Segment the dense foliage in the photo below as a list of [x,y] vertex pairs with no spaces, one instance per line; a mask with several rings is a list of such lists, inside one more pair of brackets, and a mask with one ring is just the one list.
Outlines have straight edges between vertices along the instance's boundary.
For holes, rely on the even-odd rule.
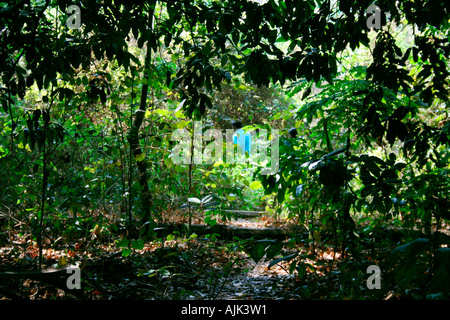
[[[92,240],[115,241],[125,257],[144,248],[146,242],[161,237],[161,223],[169,221],[172,214],[185,214],[189,232],[194,218],[199,212],[210,225],[233,217],[230,209],[263,210],[307,230],[307,236],[295,227],[286,241],[270,239],[236,240],[236,248],[241,249],[257,262],[266,256],[270,267],[287,262],[289,272],[303,279],[314,269],[310,262],[320,245],[332,246],[335,253],[327,276],[330,281],[337,251],[341,257],[341,284],[350,291],[336,293],[335,297],[362,293],[353,279],[361,279],[368,266],[379,263],[386,274],[386,287],[374,298],[380,298],[396,288],[411,295],[411,288],[422,290],[413,297],[443,297],[450,286],[448,237],[450,170],[449,73],[449,5],[447,1],[376,1],[381,11],[382,29],[370,30],[367,25],[369,1],[265,1],[261,3],[245,0],[213,1],[110,1],[82,0],[74,4],[80,9],[80,17],[67,10],[73,1],[57,0],[0,2],[0,184],[3,196],[0,201],[0,242],[13,246],[15,236],[29,236],[39,249],[37,267],[42,268],[44,248]],[[278,173],[271,175],[261,175],[262,164],[250,154],[245,163],[231,164],[227,162],[174,164],[171,152],[176,144],[171,134],[179,128],[194,136],[195,124],[201,121],[203,134],[209,129],[231,129],[235,119],[242,120],[245,129],[280,129]],[[299,135],[290,138],[288,130],[294,126]],[[298,249],[299,243],[308,244],[308,252]],[[80,19],[81,24],[74,29],[72,19]],[[171,264],[163,253],[159,262]]]

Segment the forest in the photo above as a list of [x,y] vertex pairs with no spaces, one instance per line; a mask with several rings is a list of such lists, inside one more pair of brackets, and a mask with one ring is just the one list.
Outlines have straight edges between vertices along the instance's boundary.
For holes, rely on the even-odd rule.
[[[450,288],[450,117],[449,112],[450,2],[443,0],[374,1],[370,0],[76,0],[12,0],[0,3],[0,300],[260,300],[449,300]],[[256,313],[266,312],[265,305],[222,311]],[[185,304],[180,313],[212,312]]]

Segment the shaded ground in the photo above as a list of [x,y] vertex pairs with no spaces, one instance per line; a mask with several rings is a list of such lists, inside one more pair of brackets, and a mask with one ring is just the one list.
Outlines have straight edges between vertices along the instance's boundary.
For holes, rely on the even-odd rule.
[[[32,280],[25,278],[7,280],[0,285],[2,298],[44,299],[207,299],[298,299],[303,297],[303,281],[278,266],[267,269],[268,262],[262,261],[256,264],[241,252],[232,252],[227,244],[216,242],[213,247],[201,240],[193,239],[188,242],[166,241],[165,246],[146,244],[145,249],[135,251],[131,256],[123,258],[119,249],[113,249],[109,246],[100,246],[83,251],[81,247],[77,251],[65,250],[45,250],[46,267],[55,266],[63,260],[67,263],[81,262],[82,290],[68,290],[64,281]],[[31,270],[35,269],[34,260],[37,250],[33,245],[21,250],[2,247],[0,271],[12,271]]]
[[[289,272],[291,261],[282,262],[268,269],[269,261],[262,260],[257,264],[245,253],[245,249],[251,247],[254,240],[248,239],[229,241],[213,236],[199,236],[186,239],[182,237],[145,243],[143,250],[135,250],[127,257],[122,256],[122,249],[117,247],[115,242],[100,243],[98,239],[91,239],[44,250],[44,268],[57,267],[78,264],[81,270],[81,290],[68,290],[65,273],[60,273],[58,277],[41,279],[37,277],[18,276],[0,279],[0,299],[116,299],[223,299],[229,300],[284,299],[389,299],[402,298],[404,293],[397,293],[395,287],[384,286],[382,290],[368,290],[366,284],[368,276],[366,270],[369,265],[380,265],[386,256],[401,240],[400,235],[383,233],[381,229],[379,235],[373,234],[373,239],[360,246],[358,260],[342,258],[339,249],[335,251],[332,241],[317,243],[313,254],[307,233],[299,236],[293,241],[286,238],[282,255],[287,256],[293,253],[298,253],[297,261],[301,262],[293,273]],[[36,270],[37,246],[28,239],[16,235],[12,245],[5,245],[0,248],[0,272]],[[240,219],[233,224],[250,227],[265,227],[275,225],[279,222],[264,219],[252,221]]]

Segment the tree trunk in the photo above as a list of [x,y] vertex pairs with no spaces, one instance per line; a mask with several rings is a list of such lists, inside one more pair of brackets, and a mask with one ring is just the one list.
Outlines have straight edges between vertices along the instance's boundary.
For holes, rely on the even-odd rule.
[[[141,187],[141,211],[140,228],[144,226],[143,232],[140,234],[147,235],[149,230],[149,223],[151,216],[150,211],[152,204],[152,196],[149,189],[148,182],[148,168],[146,159],[141,157],[143,151],[139,141],[139,131],[142,125],[147,107],[147,100],[149,76],[149,70],[151,58],[151,43],[150,39],[147,43],[147,51],[145,61],[145,66],[143,83],[141,92],[139,108],[136,113],[129,135],[128,139],[130,146],[130,150],[135,157],[139,175],[138,180]],[[153,22],[153,17],[156,1],[155,1],[149,5],[149,12],[148,25],[152,28]]]

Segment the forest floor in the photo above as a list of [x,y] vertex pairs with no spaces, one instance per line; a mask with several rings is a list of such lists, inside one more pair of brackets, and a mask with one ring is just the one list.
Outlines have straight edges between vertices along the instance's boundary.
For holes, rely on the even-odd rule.
[[[369,265],[378,265],[390,250],[398,245],[398,238],[387,239],[375,248],[369,244],[357,260],[342,257],[339,249],[334,250],[333,242],[315,243],[314,253],[306,235],[304,241],[285,241],[283,256],[298,253],[297,261],[301,261],[302,268],[289,272],[291,261],[285,261],[268,268],[269,261],[263,259],[256,263],[241,249],[252,245],[252,239],[232,240],[222,239],[218,236],[181,237],[144,243],[143,249],[135,250],[128,256],[124,257],[114,241],[108,242],[92,239],[57,247],[50,246],[43,250],[43,269],[77,264],[81,271],[81,290],[67,288],[65,271],[62,278],[28,276],[29,270],[35,270],[38,251],[36,243],[14,234],[13,245],[6,244],[0,247],[0,271],[3,275],[0,280],[0,299],[29,299],[33,300],[74,299],[90,299],[106,300],[113,299],[190,300],[221,299],[225,300],[329,299],[395,299],[401,297],[391,290],[368,290],[366,283],[368,276],[366,270]],[[252,221],[241,219],[229,223],[244,227],[263,227],[279,225],[279,221],[266,218]],[[6,271],[25,274],[9,277],[5,275]]]

